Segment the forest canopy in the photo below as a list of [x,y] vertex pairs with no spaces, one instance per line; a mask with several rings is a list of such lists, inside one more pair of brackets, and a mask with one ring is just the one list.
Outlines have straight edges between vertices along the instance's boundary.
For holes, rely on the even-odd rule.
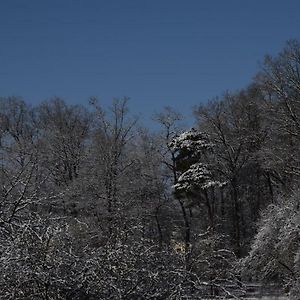
[[91,99],[89,106],[67,104],[63,99],[55,98],[33,106],[19,97],[1,97],[0,102],[0,266],[2,273],[0,280],[0,299],[90,299],[200,299],[205,296],[224,297],[246,295],[248,283],[272,283],[288,291],[291,299],[296,299],[300,292],[300,212],[299,179],[300,171],[300,42],[291,39],[276,57],[266,56],[262,67],[248,87],[236,92],[228,92],[216,99],[197,105],[194,110],[194,128],[188,129],[182,127],[183,115],[168,107],[154,117],[161,129],[156,131],[141,127],[138,120],[130,114],[130,102],[129,98],[114,99],[109,108],[104,108],[96,98]]

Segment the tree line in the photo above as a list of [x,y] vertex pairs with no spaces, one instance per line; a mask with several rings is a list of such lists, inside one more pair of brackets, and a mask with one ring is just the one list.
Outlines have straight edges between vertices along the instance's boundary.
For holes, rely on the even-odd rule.
[[70,105],[58,97],[34,106],[17,97],[1,97],[0,102],[0,264],[2,272],[0,279],[0,299],[96,299],[200,299],[209,295],[213,297],[238,297],[246,293],[248,282],[271,282],[281,285],[295,300],[300,292],[300,241],[299,184],[300,166],[300,42],[291,39],[276,57],[266,56],[263,66],[248,87],[236,92],[229,92],[204,104],[199,104],[194,110],[194,128],[188,130],[182,126],[183,115],[168,107],[153,117],[162,129],[155,131],[140,126],[138,119],[130,115],[128,98],[114,99],[106,110],[96,98],[90,99],[89,106]]

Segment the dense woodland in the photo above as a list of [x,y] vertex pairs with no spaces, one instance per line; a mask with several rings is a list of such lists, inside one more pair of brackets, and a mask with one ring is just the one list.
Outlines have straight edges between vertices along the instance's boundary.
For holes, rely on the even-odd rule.
[[161,128],[155,132],[141,126],[139,122],[130,112],[130,101],[126,98],[113,100],[110,108],[104,109],[94,97],[87,106],[70,105],[57,97],[34,107],[20,98],[8,97],[0,99],[0,194],[0,299],[86,300],[111,299],[200,299],[209,293],[213,297],[241,297],[249,282],[278,284],[290,293],[290,299],[300,299],[300,197],[299,193],[300,159],[300,43],[294,40],[289,42],[277,57],[267,56],[259,72],[249,87],[237,92],[229,92],[194,108],[194,129],[182,128],[183,116],[169,107],[153,117]]

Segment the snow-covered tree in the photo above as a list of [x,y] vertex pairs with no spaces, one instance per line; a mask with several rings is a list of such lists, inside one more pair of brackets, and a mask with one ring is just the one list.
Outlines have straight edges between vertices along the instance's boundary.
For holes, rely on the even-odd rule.
[[271,204],[263,213],[258,228],[258,232],[255,238],[248,256],[242,262],[244,275],[252,277],[263,281],[280,282],[290,289],[292,299],[298,299],[300,268],[299,270],[300,230],[300,207],[299,190],[296,190],[292,196],[282,196],[277,200],[277,204]]
[[174,186],[174,191],[175,197],[182,199],[187,207],[192,207],[196,205],[200,206],[204,204],[207,209],[210,222],[210,226],[214,227],[214,217],[213,208],[208,193],[216,187],[221,187],[222,183],[217,180],[212,167],[209,163],[209,154],[215,145],[209,140],[208,134],[192,129],[191,130],[183,133],[174,138],[169,144],[175,154],[176,170],[180,174],[176,183]]

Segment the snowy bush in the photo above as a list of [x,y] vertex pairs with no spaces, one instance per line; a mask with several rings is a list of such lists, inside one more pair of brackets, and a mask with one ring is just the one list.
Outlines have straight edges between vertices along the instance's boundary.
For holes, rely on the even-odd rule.
[[265,281],[279,281],[286,285],[291,290],[291,296],[298,295],[299,287],[299,279],[300,270],[299,266],[300,236],[300,212],[299,208],[300,204],[299,192],[298,190],[290,197],[278,199],[278,204],[270,205],[262,215],[258,228],[258,232],[254,240],[250,253],[242,262],[244,275],[259,279]]

